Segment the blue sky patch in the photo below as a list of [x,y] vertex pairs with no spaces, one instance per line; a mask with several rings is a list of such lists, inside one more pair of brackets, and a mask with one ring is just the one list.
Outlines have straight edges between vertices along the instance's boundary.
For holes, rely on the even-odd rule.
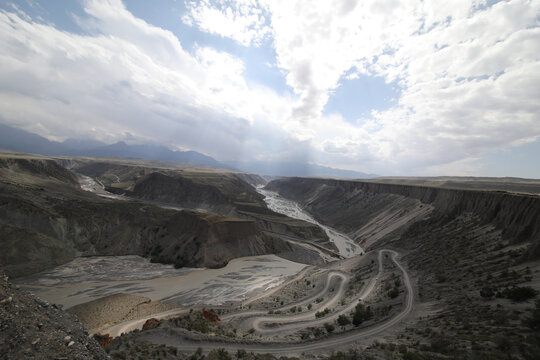
[[337,89],[331,94],[323,112],[326,115],[334,113],[338,113],[342,115],[347,122],[355,124],[358,119],[370,117],[371,112],[374,110],[383,111],[398,103],[400,95],[400,90],[397,84],[389,84],[385,82],[384,78],[364,75],[360,75],[358,79],[343,79]]

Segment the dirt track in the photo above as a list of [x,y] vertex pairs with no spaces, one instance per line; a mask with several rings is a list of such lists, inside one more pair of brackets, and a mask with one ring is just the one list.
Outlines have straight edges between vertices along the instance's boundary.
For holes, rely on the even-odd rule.
[[[183,351],[194,351],[200,347],[206,350],[221,348],[231,351],[239,349],[261,353],[271,353],[276,355],[287,354],[298,354],[311,351],[329,349],[353,344],[359,340],[382,332],[397,324],[407,316],[413,308],[414,302],[414,294],[408,273],[397,260],[398,253],[392,250],[379,250],[379,273],[367,285],[359,296],[358,301],[366,297],[374,288],[382,269],[382,253],[389,253],[392,260],[401,271],[407,292],[405,306],[402,311],[392,318],[368,328],[341,333],[312,341],[296,343],[270,343],[239,341],[221,338],[201,337],[193,337],[182,329],[155,329],[141,333],[140,338],[155,343],[178,347]],[[281,325],[288,327],[296,326],[300,329],[307,326],[305,320],[296,323]],[[259,324],[267,321],[271,321],[271,317],[262,316],[253,318],[259,320]],[[330,317],[308,323],[311,327],[316,322],[327,322]],[[295,319],[303,319],[304,314],[291,317]],[[356,305],[357,301],[353,301],[350,306]],[[281,329],[278,324],[277,330]],[[338,313],[331,315],[334,317]]]

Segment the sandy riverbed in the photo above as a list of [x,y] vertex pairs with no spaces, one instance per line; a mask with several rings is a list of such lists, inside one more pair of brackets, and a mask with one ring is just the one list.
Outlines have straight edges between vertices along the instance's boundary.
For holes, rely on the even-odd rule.
[[260,187],[256,190],[261,194],[265,196],[264,200],[269,208],[274,211],[290,217],[306,221],[317,225],[323,229],[329,238],[336,246],[340,254],[345,257],[350,257],[364,253],[363,249],[350,238],[348,236],[320,223],[304,210],[295,202],[285,198],[276,192],[262,189]]
[[80,258],[53,270],[17,280],[19,284],[49,302],[61,304],[66,308],[105,296],[117,293],[125,293],[144,296],[154,300],[185,305],[196,304],[218,305],[230,302],[240,301],[279,284],[303,269],[306,265],[283,259],[274,255],[266,255],[233,259],[226,267],[219,269],[175,269],[171,266],[159,264],[152,264],[146,259],[136,256]]

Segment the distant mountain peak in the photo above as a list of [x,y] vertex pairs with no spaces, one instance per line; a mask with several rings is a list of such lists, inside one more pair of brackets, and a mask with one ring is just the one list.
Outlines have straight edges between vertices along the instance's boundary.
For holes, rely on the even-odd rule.
[[61,155],[70,156],[113,157],[135,158],[169,162],[174,162],[217,167],[228,167],[211,157],[192,150],[188,151],[174,151],[162,145],[151,145],[147,144],[137,145],[132,145],[128,144],[124,141],[119,141],[112,144],[106,144],[102,142],[91,139],[67,139],[63,142],[50,141],[47,139],[36,134],[2,124],[0,124],[0,148],[14,151],[39,154],[50,156],[57,156]]

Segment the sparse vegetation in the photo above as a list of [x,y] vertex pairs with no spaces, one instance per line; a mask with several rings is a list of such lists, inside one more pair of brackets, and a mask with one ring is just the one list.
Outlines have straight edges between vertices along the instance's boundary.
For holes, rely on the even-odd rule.
[[387,293],[388,297],[392,299],[397,297],[398,295],[399,297],[399,289],[398,287],[394,287]]
[[320,318],[325,316],[331,312],[332,311],[328,308],[325,308],[324,310],[316,312],[315,314],[316,318]]
[[523,302],[533,298],[538,295],[538,291],[533,288],[529,286],[524,286],[522,287],[516,286],[513,287],[504,289],[504,290],[497,292],[496,296],[509,299],[516,302]]
[[324,327],[327,332],[328,333],[332,333],[335,329],[335,328],[332,324],[328,323],[324,323]]
[[353,325],[357,327],[365,321],[369,320],[373,317],[373,313],[370,306],[365,307],[362,303],[360,303],[356,305],[355,310],[353,314],[353,319],[352,321]]
[[337,321],[337,324],[343,327],[347,326],[347,325],[351,324],[351,322],[349,318],[345,315],[341,314],[343,315],[339,315],[339,316],[336,321]]

